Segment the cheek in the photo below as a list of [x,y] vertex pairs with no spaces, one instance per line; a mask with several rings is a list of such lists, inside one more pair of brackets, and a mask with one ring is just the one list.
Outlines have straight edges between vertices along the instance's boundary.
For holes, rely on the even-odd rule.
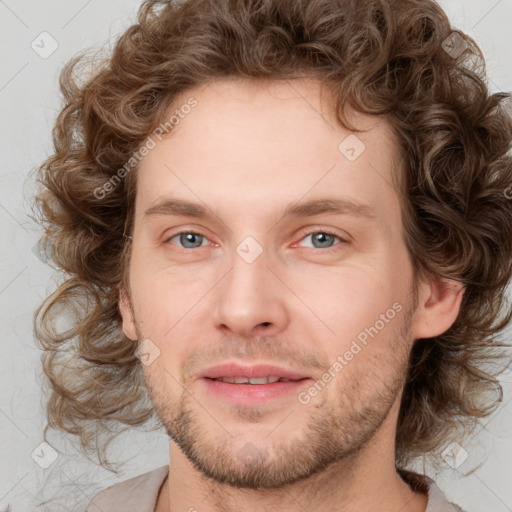
[[[298,326],[311,337],[321,338],[323,347],[330,353],[338,351],[347,346],[363,331],[370,328],[397,302],[403,306],[411,277],[411,271],[405,250],[397,247],[393,253],[384,251],[347,260],[338,265],[316,265],[310,262],[277,265],[274,269],[290,287],[294,294],[285,291],[279,296],[279,285],[268,293],[276,293],[275,301],[281,301],[290,314],[291,330]],[[208,264],[184,264],[177,266],[166,265],[147,251],[140,249],[132,253],[130,285],[135,304],[137,319],[143,333],[148,337],[170,344],[176,339],[186,337],[188,331],[197,333],[198,329],[207,329],[210,309],[223,298],[218,295],[222,287],[215,286],[226,270],[219,262]],[[377,339],[384,341],[396,323],[394,318],[382,331]],[[255,299],[264,300],[263,296]]]
[[151,255],[134,251],[131,262],[130,287],[135,307],[136,318],[144,335],[163,342],[167,340],[171,341],[187,324],[187,320],[194,317],[194,308],[211,287],[215,280],[211,270],[190,266],[172,267],[159,265]]
[[299,322],[311,333],[311,325],[319,325],[316,337],[322,339],[322,344],[331,359],[351,346],[353,340],[373,341],[372,345],[377,350],[386,347],[394,336],[394,331],[402,320],[400,312],[405,310],[407,286],[407,268],[400,276],[394,266],[353,265],[335,269],[331,268],[308,274],[302,274],[294,280],[294,290],[311,312],[307,312]]

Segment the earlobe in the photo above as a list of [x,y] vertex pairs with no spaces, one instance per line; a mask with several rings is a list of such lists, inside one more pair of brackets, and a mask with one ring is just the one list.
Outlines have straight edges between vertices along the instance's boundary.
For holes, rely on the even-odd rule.
[[465,286],[459,282],[442,277],[438,275],[431,275],[430,280],[419,285],[418,296],[418,305],[415,316],[414,339],[428,338],[440,335],[447,331],[454,323],[459,313]]
[[127,292],[124,287],[121,287],[119,291],[118,301],[119,303],[119,308],[122,318],[122,329],[125,335],[130,339],[134,341],[137,340],[137,335],[131,306],[130,299]]

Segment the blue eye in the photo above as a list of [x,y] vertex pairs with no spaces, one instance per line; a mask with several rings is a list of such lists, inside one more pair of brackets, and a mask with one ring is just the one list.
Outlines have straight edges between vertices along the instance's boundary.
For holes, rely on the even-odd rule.
[[[196,249],[207,245],[207,238],[199,233],[182,231],[165,240],[165,243],[171,242],[173,245],[177,245],[183,249]],[[302,241],[312,236],[313,249],[328,251],[334,251],[333,243],[337,238],[342,243],[346,243],[346,241],[334,233],[327,231],[315,231],[308,234],[301,239]],[[172,242],[173,239],[177,239],[179,243]],[[319,243],[319,246],[314,245]],[[335,248],[337,244],[334,244]]]
[[169,242],[175,238],[179,237],[179,241],[182,246],[182,248],[187,249],[192,249],[200,247],[203,245],[201,242],[207,240],[203,235],[193,232],[180,232],[166,240],[166,242]]
[[[330,250],[334,250],[332,243],[334,239],[338,239],[341,243],[345,241],[339,236],[333,233],[326,231],[316,231],[309,234],[302,238],[302,240],[312,237],[313,248],[321,250],[323,249]],[[319,244],[319,246],[315,246],[315,242]]]

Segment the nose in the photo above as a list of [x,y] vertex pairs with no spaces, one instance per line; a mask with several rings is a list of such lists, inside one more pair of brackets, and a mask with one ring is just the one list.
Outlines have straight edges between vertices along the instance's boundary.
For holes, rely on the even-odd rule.
[[255,261],[248,262],[235,251],[231,259],[232,267],[216,288],[216,306],[214,320],[217,328],[231,335],[243,336],[272,335],[285,329],[289,321],[289,313],[286,305],[290,292],[280,279],[275,275],[280,273],[274,268],[270,269],[267,265],[268,259],[264,251]]

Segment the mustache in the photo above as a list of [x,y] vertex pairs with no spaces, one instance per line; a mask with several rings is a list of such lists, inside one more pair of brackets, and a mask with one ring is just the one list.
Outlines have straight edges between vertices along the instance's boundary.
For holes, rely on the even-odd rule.
[[247,339],[242,339],[234,337],[224,337],[216,342],[198,347],[185,357],[185,362],[183,366],[183,374],[185,378],[190,378],[202,367],[221,363],[227,360],[235,359],[239,361],[264,361],[269,364],[286,365],[298,369],[308,370],[313,368],[320,369],[328,367],[330,363],[320,360],[317,354],[292,345],[288,342],[282,342],[271,336],[260,336]]

